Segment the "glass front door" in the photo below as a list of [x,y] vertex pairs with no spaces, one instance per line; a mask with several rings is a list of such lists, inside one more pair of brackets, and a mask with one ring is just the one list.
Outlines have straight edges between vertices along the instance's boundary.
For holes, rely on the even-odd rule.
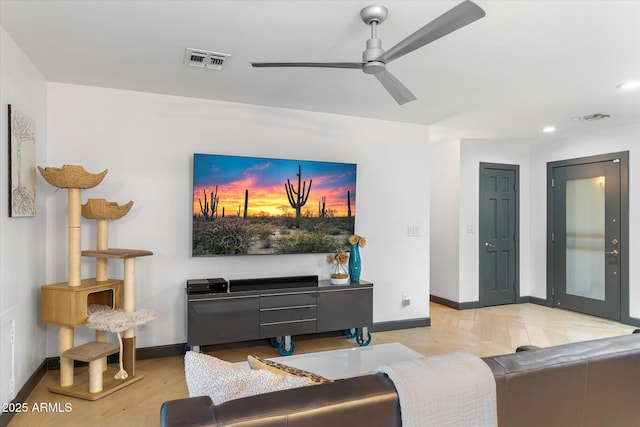
[[552,246],[553,302],[554,306],[617,320],[621,318],[621,253],[624,249],[621,226],[621,213],[620,159],[607,160],[562,166],[552,168],[553,195]]

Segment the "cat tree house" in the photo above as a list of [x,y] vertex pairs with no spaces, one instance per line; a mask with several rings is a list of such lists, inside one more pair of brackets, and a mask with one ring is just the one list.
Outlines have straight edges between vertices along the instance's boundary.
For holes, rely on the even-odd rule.
[[[41,322],[59,325],[60,385],[50,387],[50,391],[88,400],[97,400],[143,378],[143,374],[135,372],[135,327],[147,323],[155,318],[155,313],[145,309],[135,310],[135,260],[139,257],[152,255],[152,251],[108,248],[108,221],[118,219],[127,214],[133,204],[132,200],[123,206],[101,199],[91,199],[83,206],[80,201],[80,190],[94,187],[101,183],[108,170],[95,174],[89,174],[81,166],[65,165],[61,168],[38,168],[45,180],[55,187],[68,189],[68,281],[41,286]],[[97,221],[97,249],[81,251],[81,216]],[[96,330],[96,341],[74,346],[74,329],[81,326],[88,326]],[[96,258],[96,278],[81,279],[81,256]],[[124,280],[107,278],[109,259],[124,259]],[[89,372],[74,376],[74,364],[75,360],[89,363]],[[120,369],[107,367],[106,357],[120,352]],[[107,342],[107,332],[118,333],[119,344]],[[124,339],[119,335],[124,332]]]

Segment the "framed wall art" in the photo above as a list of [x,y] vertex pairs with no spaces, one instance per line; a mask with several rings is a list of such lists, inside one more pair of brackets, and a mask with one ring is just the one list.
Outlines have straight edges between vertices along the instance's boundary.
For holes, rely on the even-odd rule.
[[326,253],[349,248],[347,238],[353,234],[356,211],[356,165],[348,163],[295,160],[203,154],[194,154],[193,165],[193,201],[192,256],[312,253]]
[[36,201],[35,197],[36,183],[36,123],[13,106],[8,105],[9,119],[9,217],[32,217],[36,215]]

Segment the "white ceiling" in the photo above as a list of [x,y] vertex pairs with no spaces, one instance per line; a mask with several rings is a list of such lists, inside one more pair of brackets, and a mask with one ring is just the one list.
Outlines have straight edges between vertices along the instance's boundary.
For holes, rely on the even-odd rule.
[[[359,11],[369,4],[382,4],[390,10],[386,21],[378,27],[378,35],[387,49],[460,2],[453,1],[270,1],[70,0],[0,0],[0,23],[49,81],[169,94],[432,125],[434,140],[454,138],[500,138],[521,139],[542,138],[541,127],[554,124],[559,130],[551,138],[569,136],[598,129],[640,122],[640,91],[625,93],[615,86],[626,80],[640,80],[640,1],[516,1],[476,0],[487,16],[390,64],[387,68],[417,96],[418,100],[399,107],[374,77],[353,69],[252,68],[249,61],[359,61],[371,30],[359,19]],[[189,67],[183,63],[185,48],[195,48],[232,54],[221,72]],[[573,118],[595,113],[611,114],[612,118],[596,122],[577,121]]]

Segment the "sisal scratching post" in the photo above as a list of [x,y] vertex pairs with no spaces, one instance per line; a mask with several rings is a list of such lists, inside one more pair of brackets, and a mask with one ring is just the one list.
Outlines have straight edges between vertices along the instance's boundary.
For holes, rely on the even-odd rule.
[[[124,301],[123,308],[125,312],[133,312],[135,309],[135,257],[128,257],[124,259],[124,291],[123,289],[124,297]],[[126,331],[124,336],[128,336]],[[133,330],[130,331],[133,333]]]
[[[74,360],[63,357],[60,357],[60,384],[62,387],[73,385],[74,379]],[[60,354],[74,346],[74,330],[72,327],[60,326],[59,337],[59,348]]]
[[102,376],[103,372],[101,359],[89,363],[89,393],[97,393],[103,391],[103,385]]
[[[123,312],[131,312],[135,311],[135,263],[136,259],[133,257],[124,258],[124,276],[123,291],[124,297]],[[122,343],[123,345],[123,359],[124,369],[129,375],[134,376],[135,374],[135,331],[134,327],[124,331]]]
[[[105,219],[97,219],[97,250],[104,250],[108,249],[108,221]],[[108,278],[108,258],[96,258],[96,281],[106,281]],[[107,332],[96,330],[96,341],[101,342],[107,342]],[[106,371],[108,363],[107,360],[107,356],[101,360],[100,364],[102,371]]]
[[[80,274],[81,240],[81,233],[80,224],[81,220],[80,211],[80,188],[68,188],[68,286],[73,287],[80,286],[81,282]],[[74,381],[74,363],[72,359],[60,357],[60,386],[67,386],[72,385]],[[74,329],[66,326],[60,326],[59,337],[59,346],[60,354],[74,346]]]
[[81,213],[80,192],[80,188],[68,188],[68,285],[73,287],[81,285],[81,273],[80,269],[81,265]]
[[[108,221],[105,219],[97,219],[97,250],[104,250],[108,249]],[[108,276],[108,258],[96,258],[96,281],[103,281],[107,280]]]

